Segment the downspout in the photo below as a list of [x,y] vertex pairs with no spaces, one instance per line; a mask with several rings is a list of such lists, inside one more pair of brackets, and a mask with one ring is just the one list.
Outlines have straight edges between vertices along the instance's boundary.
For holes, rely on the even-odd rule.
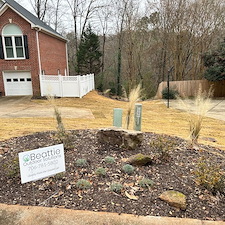
[[67,42],[65,43],[66,47],[66,60],[67,68],[66,69],[67,71],[65,75],[66,77],[68,75],[69,77],[69,71],[68,58],[68,51]]
[[36,31],[36,35],[37,45],[38,59],[39,70],[39,74],[40,76],[42,72],[41,63],[40,49],[39,40],[39,34],[38,34],[40,30],[40,28],[37,28]]
[[40,51],[39,36],[39,31],[42,29],[38,28],[35,28],[36,32],[37,49],[38,56],[38,60],[39,74],[40,92],[41,96],[43,96],[42,84],[42,80],[41,75],[42,75],[41,60]]

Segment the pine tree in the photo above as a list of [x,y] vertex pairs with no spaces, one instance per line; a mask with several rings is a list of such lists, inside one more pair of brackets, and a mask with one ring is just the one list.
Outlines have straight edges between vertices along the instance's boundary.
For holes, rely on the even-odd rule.
[[204,75],[205,78],[210,81],[216,81],[225,80],[225,38],[224,40],[219,46],[216,50],[210,53],[207,53],[203,56],[204,64],[207,68],[207,69]]
[[79,74],[84,74],[91,73],[98,74],[100,71],[101,66],[101,62],[100,57],[101,59],[102,54],[99,49],[100,49],[100,45],[98,36],[93,32],[92,31],[91,26],[89,25],[83,34],[81,38],[81,40],[77,53],[77,67],[76,69]]

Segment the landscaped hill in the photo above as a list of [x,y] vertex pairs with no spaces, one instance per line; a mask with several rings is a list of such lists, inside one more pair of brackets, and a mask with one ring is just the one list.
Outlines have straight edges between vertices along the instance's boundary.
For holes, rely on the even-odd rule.
[[[55,99],[55,103],[57,106],[72,107],[86,109],[90,109],[94,116],[94,118],[87,119],[89,118],[80,119],[82,118],[62,118],[66,129],[81,129],[94,128],[111,127],[113,122],[113,108],[120,108],[124,109],[124,124],[125,122],[125,115],[127,104],[127,102],[115,100],[99,95],[96,91],[92,91],[81,99],[77,98],[61,98]],[[150,101],[145,101],[140,103],[143,105],[142,131],[173,135],[187,139],[189,134],[188,116],[187,113],[174,109],[166,107],[164,103],[158,100],[154,100]],[[7,138],[29,134],[34,132],[52,130],[56,130],[56,123],[54,117],[54,112],[52,109],[52,117],[46,118],[0,118],[0,139],[3,140]],[[209,118],[206,118],[203,123],[203,127],[200,134],[200,143],[208,144],[225,149],[225,122]],[[52,107],[47,100],[32,100],[33,103],[47,107]],[[216,142],[206,141],[209,140],[214,140],[215,138]]]

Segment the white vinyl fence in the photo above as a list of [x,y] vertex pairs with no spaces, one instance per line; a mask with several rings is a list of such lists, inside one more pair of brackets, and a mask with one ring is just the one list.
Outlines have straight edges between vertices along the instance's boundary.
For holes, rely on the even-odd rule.
[[88,75],[78,76],[72,76],[52,75],[40,75],[41,96],[46,96],[51,95],[49,96],[64,97],[79,97],[81,98],[89,92],[95,88],[94,79],[94,74],[86,74]]

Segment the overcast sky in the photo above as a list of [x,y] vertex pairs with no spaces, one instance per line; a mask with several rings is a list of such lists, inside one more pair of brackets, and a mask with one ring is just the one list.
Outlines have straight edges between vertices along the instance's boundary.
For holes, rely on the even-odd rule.
[[[70,12],[68,13],[69,12],[65,13],[62,19],[63,19],[63,24],[64,26],[62,27],[66,28],[63,30],[66,32],[68,32],[74,29],[73,28],[72,22],[70,16],[71,16]],[[32,0],[14,0],[16,1],[26,9],[32,13],[36,16],[36,15],[31,3]],[[53,25],[52,28],[54,28]]]
[[30,0],[15,0],[25,8],[33,13],[33,10],[31,5]]
[[[61,18],[61,26],[58,31],[61,32],[69,32],[73,30],[73,18],[72,20],[70,9],[68,8],[65,12]],[[29,11],[34,14],[35,14],[31,2],[33,0],[16,0],[16,1]],[[97,33],[101,33],[100,23],[98,18],[96,16],[95,19],[92,20],[91,24],[94,29]],[[148,0],[136,0],[142,12],[143,16],[146,9],[145,4],[145,2]],[[112,28],[109,30],[109,33],[114,33],[115,31],[115,25],[114,22],[110,23],[108,26]],[[64,9],[68,7],[68,6],[66,2],[65,4],[64,2],[65,6],[61,8]],[[105,0],[106,3],[110,2],[111,4],[111,0]],[[157,0],[150,0],[148,1],[155,2],[159,0]],[[99,1],[102,2],[104,2],[104,0]],[[64,1],[62,0],[62,4]],[[114,25],[112,25],[113,23]]]

